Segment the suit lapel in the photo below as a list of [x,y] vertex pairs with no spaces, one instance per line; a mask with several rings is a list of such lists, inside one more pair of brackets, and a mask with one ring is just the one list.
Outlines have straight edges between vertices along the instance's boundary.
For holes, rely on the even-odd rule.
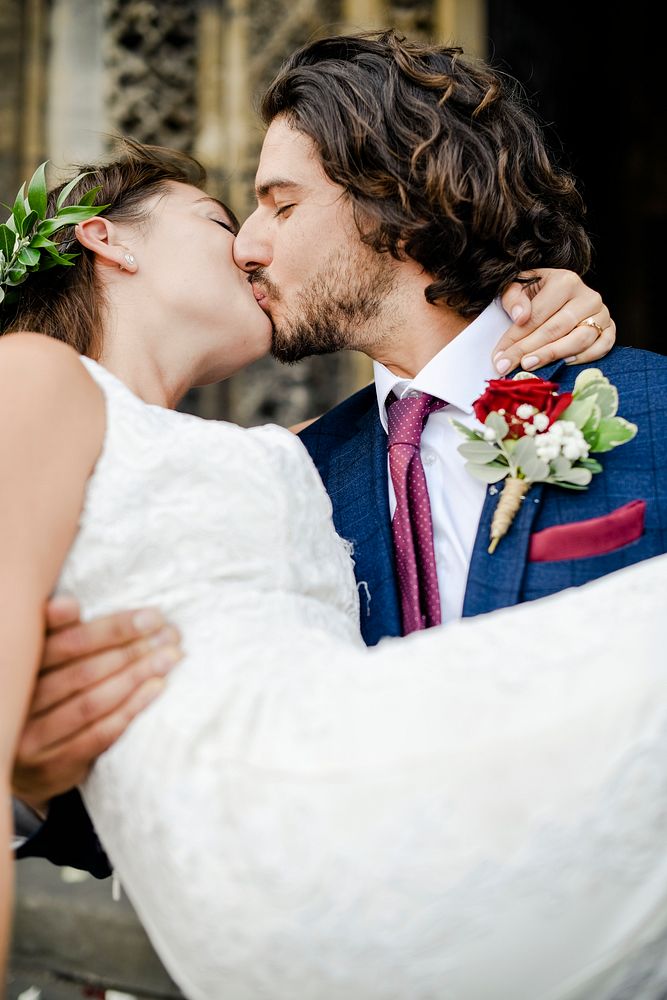
[[[488,488],[478,528],[469,571],[462,615],[467,617],[514,605],[519,602],[533,523],[540,507],[544,485],[536,484],[530,489],[522,502],[508,534],[501,540],[492,556],[488,551],[490,530],[494,512],[499,500],[502,484]],[[564,362],[558,361],[539,370],[538,377],[550,381]]]
[[338,533],[353,544],[356,576],[360,586],[361,626],[365,641],[372,645],[385,635],[399,635],[401,631],[399,606],[395,578],[393,549],[388,498],[386,436],[374,407],[360,419],[357,433],[343,442],[332,457],[328,486],[334,509],[334,521]]

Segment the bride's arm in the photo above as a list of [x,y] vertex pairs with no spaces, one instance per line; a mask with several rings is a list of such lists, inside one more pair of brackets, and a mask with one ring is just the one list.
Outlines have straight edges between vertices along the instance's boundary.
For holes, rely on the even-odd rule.
[[0,762],[2,766],[0,817],[0,843],[4,843],[0,874],[0,977],[4,967],[11,899],[10,818],[10,774],[15,749],[41,653],[44,630],[44,609],[76,530],[86,483],[102,445],[105,417],[102,395],[73,351],[59,342],[34,334],[16,334],[0,340],[0,691]]

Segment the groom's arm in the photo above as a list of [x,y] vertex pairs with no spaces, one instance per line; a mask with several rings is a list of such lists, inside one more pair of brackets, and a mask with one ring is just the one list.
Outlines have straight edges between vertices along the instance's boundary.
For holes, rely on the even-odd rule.
[[96,757],[118,739],[132,720],[161,690],[167,672],[180,657],[177,632],[153,609],[126,612],[87,623],[80,623],[78,605],[70,599],[57,599],[50,604],[47,615],[50,629],[45,642],[43,662],[19,746],[12,779],[15,801],[16,837],[22,839],[16,857],[43,856],[56,863],[82,867],[97,875],[108,874],[108,865],[75,786],[84,779]]

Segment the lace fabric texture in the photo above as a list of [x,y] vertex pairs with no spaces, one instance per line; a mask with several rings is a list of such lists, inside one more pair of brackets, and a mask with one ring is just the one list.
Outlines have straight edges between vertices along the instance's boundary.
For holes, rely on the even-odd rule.
[[555,598],[364,648],[359,637],[356,587],[348,548],[332,530],[330,502],[300,441],[276,426],[245,430],[145,405],[99,365],[84,361],[108,401],[105,446],[88,487],[80,529],[63,570],[60,587],[76,594],[89,616],[135,605],[156,604],[182,629],[186,654],[160,696],[97,763],[83,790],[87,805],[118,873],[166,966],[189,998],[292,1000],[657,1000],[667,991],[667,668],[660,631],[666,603],[667,556]]

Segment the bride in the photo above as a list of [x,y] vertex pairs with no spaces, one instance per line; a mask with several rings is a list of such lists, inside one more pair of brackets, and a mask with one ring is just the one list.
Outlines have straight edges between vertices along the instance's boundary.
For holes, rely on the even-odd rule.
[[[22,286],[12,330],[22,329],[22,315],[59,321],[76,349],[33,332],[0,341],[1,468],[2,754],[6,781],[40,653],[44,603],[54,588],[76,594],[87,617],[153,602],[181,629],[186,654],[163,692],[99,761],[82,790],[95,827],[163,961],[188,998],[244,1000],[382,1000],[658,997],[667,984],[667,863],[663,846],[667,798],[667,666],[662,655],[667,561],[662,557],[554,598],[364,648],[359,636],[357,597],[350,553],[332,527],[330,502],[303,446],[290,432],[271,425],[247,430],[173,411],[188,387],[224,378],[269,349],[270,324],[232,258],[234,219],[172,159],[132,146],[125,158],[80,182],[78,195],[100,183],[109,211],[76,226],[84,251],[72,268],[35,274]],[[99,295],[86,303],[81,282],[94,273]],[[9,858],[2,866],[2,899],[8,900]]]

